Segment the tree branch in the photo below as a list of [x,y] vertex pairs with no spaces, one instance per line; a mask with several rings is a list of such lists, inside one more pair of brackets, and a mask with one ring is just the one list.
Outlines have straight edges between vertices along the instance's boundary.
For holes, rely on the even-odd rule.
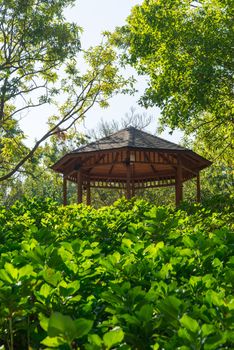
[[[86,85],[78,96],[74,105],[62,118],[58,123],[57,123],[37,141],[34,146],[8,173],[0,177],[0,182],[8,179],[18,171],[25,163],[27,161],[32,157],[38,148],[41,144],[43,142],[51,136],[56,134],[58,128],[70,119],[76,114],[81,111],[87,98],[81,96],[85,93],[88,95],[92,88],[95,78],[92,78]],[[79,119],[83,117],[86,112],[93,106],[100,91],[99,89],[93,97],[92,103],[90,103],[88,107],[83,111],[66,127],[63,129],[66,131]],[[82,104],[79,106],[80,102]]]

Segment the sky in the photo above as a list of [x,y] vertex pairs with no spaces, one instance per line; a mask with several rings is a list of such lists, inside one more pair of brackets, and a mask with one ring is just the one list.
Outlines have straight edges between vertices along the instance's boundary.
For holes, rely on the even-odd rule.
[[[81,37],[81,44],[84,49],[100,43],[102,37],[101,33],[106,30],[113,31],[116,26],[124,25],[127,17],[130,13],[132,7],[137,4],[141,4],[143,0],[77,0],[75,6],[66,10],[65,15],[68,20],[76,23],[83,28],[83,33]],[[116,96],[110,100],[110,106],[104,110],[98,107],[92,108],[88,113],[84,122],[79,129],[85,132],[89,129],[96,128],[101,119],[108,121],[113,119],[118,120],[122,118],[129,112],[131,107],[135,108],[137,113],[146,113],[153,116],[153,121],[147,130],[154,134],[158,126],[158,119],[161,111],[156,107],[148,109],[141,108],[137,102],[147,84],[147,77],[142,77],[138,79],[137,88],[139,92],[134,96],[120,95]],[[28,113],[26,117],[22,119],[21,124],[22,127],[28,137],[27,144],[32,145],[34,140],[40,138],[45,132],[47,128],[46,123],[47,118],[51,113],[50,106],[44,106],[36,111]],[[179,132],[174,132],[172,136],[166,131],[159,136],[171,141],[178,143],[183,135]],[[134,73],[133,69],[129,68],[126,73],[130,75]],[[34,117],[29,116],[34,112]]]

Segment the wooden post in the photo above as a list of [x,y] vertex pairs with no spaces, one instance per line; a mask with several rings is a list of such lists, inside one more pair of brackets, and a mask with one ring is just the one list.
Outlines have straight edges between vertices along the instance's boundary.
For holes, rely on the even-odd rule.
[[66,180],[65,176],[63,176],[63,205],[66,206],[67,204],[67,178]]
[[200,174],[199,171],[196,178],[197,182],[197,202],[200,203],[201,199],[201,195],[200,180]]
[[86,203],[87,205],[91,205],[91,196],[90,185],[90,181],[88,178],[87,182],[86,193]]
[[182,166],[180,157],[178,157],[177,160],[176,178],[175,184],[176,200],[176,206],[178,207],[180,203],[183,199],[183,183],[182,170]]
[[82,174],[80,170],[77,173],[77,202],[78,204],[82,203],[82,186],[83,188],[82,179]]

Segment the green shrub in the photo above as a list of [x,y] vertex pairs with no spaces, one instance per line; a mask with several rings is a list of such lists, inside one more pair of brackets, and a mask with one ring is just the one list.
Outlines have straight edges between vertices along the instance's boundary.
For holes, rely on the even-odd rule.
[[178,211],[165,207],[155,207],[151,204],[140,200],[125,201],[120,199],[113,206],[102,208],[97,210],[83,205],[60,207],[50,200],[33,200],[18,202],[10,209],[0,208],[0,349],[85,349],[89,350],[108,349],[169,349],[202,349],[206,350],[219,349],[230,349],[234,347],[233,315],[234,303],[233,295],[234,271],[232,216],[231,207],[227,206],[223,212],[213,209],[207,205],[183,205]]

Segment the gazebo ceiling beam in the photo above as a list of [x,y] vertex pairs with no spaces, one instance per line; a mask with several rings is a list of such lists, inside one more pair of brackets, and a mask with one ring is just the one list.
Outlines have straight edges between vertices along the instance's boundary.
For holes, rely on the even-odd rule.
[[82,160],[80,157],[80,159],[76,159],[78,158],[72,160],[69,165],[65,170],[63,173],[65,177],[67,177],[73,173],[75,171],[79,170],[82,166],[84,164],[91,158],[93,157],[90,156]]
[[92,167],[88,166],[86,166],[90,169],[86,172],[89,173],[90,173],[91,169],[92,170],[93,166],[97,165],[99,165],[99,163],[105,156],[105,154],[103,154],[99,156],[94,163],[94,164]]
[[77,163],[77,160],[73,160],[72,163],[71,161],[67,168],[65,168],[64,172],[63,170],[63,175],[66,177],[70,176],[74,171],[74,168]]
[[[195,170],[190,168],[188,163],[184,158],[184,156],[180,155],[181,161],[181,165],[183,169],[195,175],[196,177],[198,172]],[[171,162],[168,156],[164,154],[160,154],[160,156],[166,160],[167,158],[168,162]],[[171,165],[172,165],[175,170],[176,168],[176,166],[175,165],[171,163]],[[173,155],[172,157],[176,159]],[[185,164],[186,162],[186,166]]]
[[186,170],[192,173],[196,176],[200,169],[194,169],[194,165],[192,165],[190,159],[188,161],[188,158],[183,155],[182,157],[181,155],[182,163],[182,167]]
[[[86,165],[81,168],[85,169],[88,169],[93,168],[98,165],[99,166],[104,166],[121,165],[126,165],[126,160],[124,161],[120,161],[107,163],[103,163],[90,165]],[[134,162],[130,162],[131,166],[133,164],[142,164],[163,165],[172,165],[165,162],[154,162],[156,163],[150,162],[150,163],[145,161],[143,162],[144,161],[138,162],[140,161],[136,161]]]
[[201,160],[196,158],[193,156],[189,154],[184,153],[182,156],[182,157],[185,161],[189,162],[189,164],[193,163],[196,167],[197,165],[200,164],[201,164]]
[[[128,162],[142,164],[149,163],[153,165],[161,164],[161,165],[165,164],[176,165],[176,160],[172,160],[175,159],[172,154],[167,155],[167,158],[165,153],[161,153],[161,151],[138,151],[140,150],[129,151],[135,153],[135,160],[131,160],[131,156],[130,155],[130,160],[128,159],[127,158],[125,154],[126,150],[121,150],[117,152],[112,150],[107,150],[109,151],[104,153],[103,152],[99,155],[103,157],[98,162],[94,159],[96,154],[92,153],[92,157],[91,155],[86,163],[87,163],[87,167],[90,168],[94,166],[98,163],[100,166],[116,164],[120,164]],[[117,157],[117,160],[116,158],[116,154],[121,155],[121,157]],[[82,158],[86,157],[83,153]],[[159,156],[161,159],[161,161],[159,161]],[[139,154],[137,157],[137,153]],[[154,156],[157,155],[157,157]],[[111,162],[110,160],[111,157]]]
[[119,156],[119,152],[117,152],[113,161],[111,165],[111,167],[108,174],[109,175],[112,173],[114,166],[117,162]]
[[154,173],[157,173],[157,171],[154,166],[151,162],[149,158],[149,157],[145,151],[144,154],[145,158],[148,160],[148,164],[149,163],[151,168]]
[[[145,173],[140,176],[139,175],[137,176],[132,177],[132,180],[135,181],[144,180],[142,179],[156,180],[162,177],[166,177],[169,179],[175,178],[175,173],[173,174],[169,172],[157,172],[157,174],[153,174],[151,173],[147,174]],[[117,181],[126,181],[126,174],[120,175],[106,174],[108,175],[102,174],[88,174],[91,181],[94,179],[99,179],[103,181],[111,180],[114,179]],[[83,173],[84,181],[85,179],[86,173]]]
[[[165,162],[173,167],[173,169],[177,170],[175,169],[177,168],[175,162],[170,159],[170,157],[168,155],[159,153],[159,158],[161,157]],[[175,159],[177,158],[173,157],[175,161],[177,160]]]
[[183,165],[183,162],[182,164],[182,168],[187,171],[196,176],[197,176],[198,172],[194,170]]

